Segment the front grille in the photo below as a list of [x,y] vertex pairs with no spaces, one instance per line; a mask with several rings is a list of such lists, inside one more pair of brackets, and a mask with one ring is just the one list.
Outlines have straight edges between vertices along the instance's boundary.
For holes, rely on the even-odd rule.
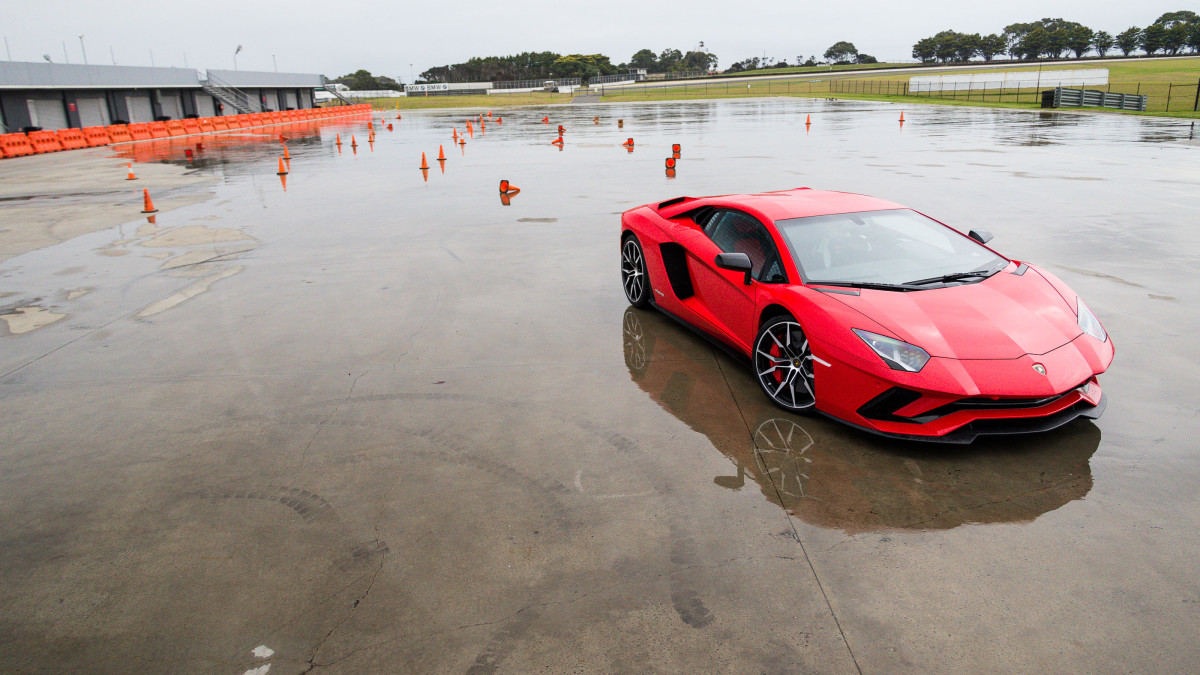
[[894,413],[922,397],[919,392],[900,387],[892,387],[859,408],[857,412],[864,418],[879,421],[924,424],[957,412],[966,410],[971,411],[1024,409],[1038,408],[1055,402],[1088,384],[1085,382],[1061,394],[1042,398],[1007,398],[997,399],[986,397],[973,397],[961,399],[938,407],[914,417],[904,417]]

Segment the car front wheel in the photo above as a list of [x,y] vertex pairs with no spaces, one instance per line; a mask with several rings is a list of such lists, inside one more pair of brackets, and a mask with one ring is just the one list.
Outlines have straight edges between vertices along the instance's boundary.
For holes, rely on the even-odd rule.
[[760,329],[756,338],[753,359],[755,372],[760,385],[764,391],[777,405],[791,412],[807,412],[815,407],[815,385],[814,360],[807,337],[798,322],[790,316],[780,316],[767,321]]

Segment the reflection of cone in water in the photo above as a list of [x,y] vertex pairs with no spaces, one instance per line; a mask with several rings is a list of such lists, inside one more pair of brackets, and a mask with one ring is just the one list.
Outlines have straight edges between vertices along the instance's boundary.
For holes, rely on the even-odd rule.
[[204,148],[203,143],[197,142],[195,146],[196,151],[203,151]]
[[193,151],[189,148],[185,148],[185,157],[190,161],[194,159]]
[[511,198],[517,193],[500,193],[500,200],[503,206],[508,206],[511,204]]
[[290,153],[288,149],[288,147],[286,143],[284,143],[283,146],[283,156],[282,154],[283,159],[289,159],[290,161]]
[[438,162],[442,176],[443,175],[445,174],[445,170],[446,160],[444,159],[439,159]]
[[428,170],[429,166],[427,163],[425,152],[421,152],[421,163],[419,168],[423,170]]
[[668,179],[674,179],[676,176],[676,170],[672,168],[665,169],[665,174]]
[[280,178],[282,189],[285,193],[287,190],[287,174],[280,174],[279,178]]
[[158,211],[154,206],[150,196],[148,192],[148,189],[144,189],[144,207],[141,213],[154,213]]
[[137,178],[132,170],[131,163],[127,163],[127,169],[128,171],[127,176],[127,180],[136,180]]
[[287,174],[288,172],[285,166],[283,157],[280,157],[278,161],[278,170],[277,175],[283,176]]
[[428,182],[429,170],[428,168],[423,168],[419,171],[421,171],[423,178],[424,182]]
[[442,145],[439,145],[439,149],[438,160],[441,161],[445,161],[446,158],[444,154],[443,147]]
[[156,216],[154,215],[149,215],[146,219],[148,223],[152,225],[156,225]]
[[453,140],[457,141],[458,139],[457,129],[456,126],[453,130],[452,136]]

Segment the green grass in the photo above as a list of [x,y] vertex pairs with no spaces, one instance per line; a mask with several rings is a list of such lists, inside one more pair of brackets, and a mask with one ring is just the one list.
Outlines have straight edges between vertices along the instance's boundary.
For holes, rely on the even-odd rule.
[[[908,73],[883,74],[850,72],[828,78],[804,78],[743,82],[735,82],[714,78],[695,84],[639,88],[606,89],[602,102],[658,101],[786,96],[890,101],[894,102],[1022,109],[1040,108],[1036,92],[1031,89],[1004,92],[1004,97],[973,92],[969,99],[964,91],[956,98],[941,99],[922,96],[899,95],[895,93],[912,76]],[[1044,64],[1041,68],[1050,70],[1108,68],[1110,75],[1109,90],[1116,93],[1145,94],[1150,96],[1148,113],[1127,112],[1122,114],[1144,114],[1184,118],[1200,118],[1200,114],[1191,110],[1195,97],[1195,86],[1200,77],[1200,56],[1181,59],[1134,59],[1105,64],[1082,62]],[[452,96],[438,96],[367,100],[377,111],[395,110],[399,101],[399,109],[448,108],[501,109],[507,107],[569,103],[573,95],[535,92],[527,94]],[[1010,71],[1037,71],[1038,65],[1013,65],[999,70]],[[856,85],[874,90],[866,93],[847,93],[843,89]],[[777,69],[783,71],[829,72],[827,66],[815,69]],[[1180,85],[1171,90],[1170,109],[1166,109],[1168,86]],[[876,64],[883,67],[897,67],[907,64]],[[775,74],[769,70],[754,72]],[[586,95],[586,90],[576,93]]]

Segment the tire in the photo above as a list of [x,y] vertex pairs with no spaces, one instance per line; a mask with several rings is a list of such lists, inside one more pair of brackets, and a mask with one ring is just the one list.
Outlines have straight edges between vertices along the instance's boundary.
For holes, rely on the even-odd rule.
[[622,282],[623,288],[628,301],[634,307],[643,308],[649,305],[652,291],[647,273],[644,252],[636,235],[630,234],[622,242],[621,264]]
[[793,317],[784,315],[770,319],[760,329],[755,340],[752,361],[756,378],[764,392],[778,406],[792,413],[806,413],[816,408],[814,359],[805,334],[799,323]]

